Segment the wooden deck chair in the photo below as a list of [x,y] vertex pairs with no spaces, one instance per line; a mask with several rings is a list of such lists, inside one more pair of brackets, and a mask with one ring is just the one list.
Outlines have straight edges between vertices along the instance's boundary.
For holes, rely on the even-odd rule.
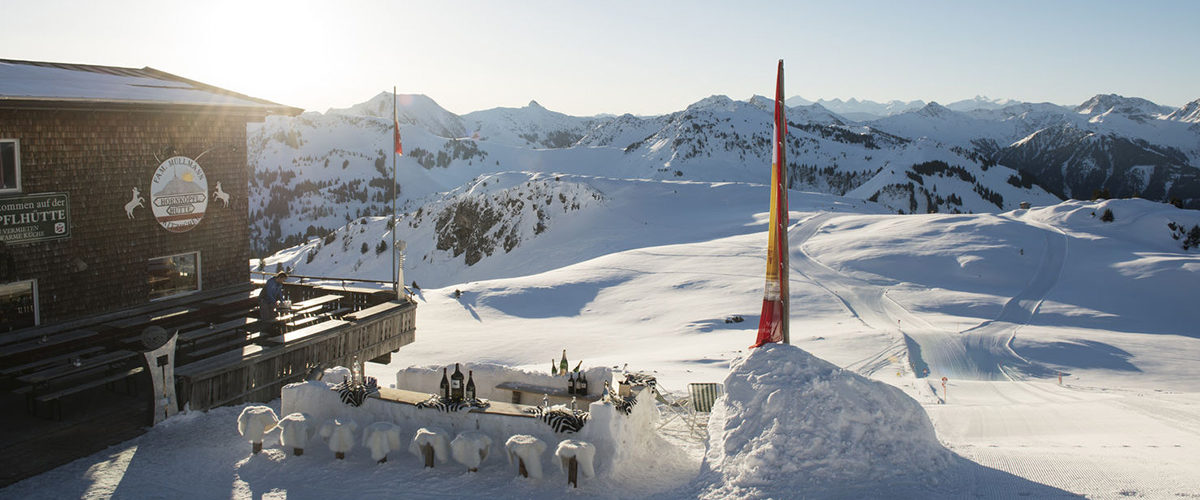
[[690,383],[688,386],[689,392],[689,396],[693,410],[696,412],[706,413],[710,412],[715,401],[721,396],[723,392],[721,384],[717,383]]
[[663,411],[663,415],[658,427],[660,430],[674,420],[679,419],[686,421],[690,421],[690,413],[688,406],[687,398],[674,399],[668,394],[662,392],[655,388],[651,388],[657,402],[662,404],[660,407]]
[[707,435],[707,426],[708,416],[715,402],[723,393],[723,389],[720,383],[688,383],[689,398],[689,425],[693,433],[703,437]]

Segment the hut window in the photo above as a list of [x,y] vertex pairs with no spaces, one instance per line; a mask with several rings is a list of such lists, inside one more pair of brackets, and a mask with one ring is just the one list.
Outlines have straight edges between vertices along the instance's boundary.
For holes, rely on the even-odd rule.
[[148,281],[151,300],[197,291],[201,289],[200,272],[200,256],[198,252],[193,252],[149,259],[148,264]]
[[20,177],[20,158],[19,141],[15,139],[0,139],[0,193],[15,192],[20,192],[21,188]]
[[38,325],[40,322],[37,297],[37,289],[35,280],[22,281],[0,284],[0,333]]

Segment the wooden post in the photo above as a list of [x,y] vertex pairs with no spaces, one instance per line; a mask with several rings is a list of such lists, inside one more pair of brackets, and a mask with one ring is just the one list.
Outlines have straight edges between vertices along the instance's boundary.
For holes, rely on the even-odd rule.
[[345,453],[343,452],[335,452],[335,458],[336,458],[340,460],[345,458]]
[[568,483],[577,489],[577,482],[578,463],[576,457],[572,456],[568,462]]
[[379,464],[382,464],[387,462],[387,457],[385,456],[376,462]]
[[252,442],[252,450],[253,454],[257,454],[261,452],[262,448],[262,443],[261,441],[259,442]]
[[294,447],[293,452],[295,456],[299,456],[303,455],[303,448],[295,448]]
[[522,458],[518,458],[519,466],[519,474],[523,477],[528,478],[528,471]]
[[432,444],[426,443],[421,445],[421,448],[424,459],[424,463],[425,467],[430,468],[434,468],[434,450]]

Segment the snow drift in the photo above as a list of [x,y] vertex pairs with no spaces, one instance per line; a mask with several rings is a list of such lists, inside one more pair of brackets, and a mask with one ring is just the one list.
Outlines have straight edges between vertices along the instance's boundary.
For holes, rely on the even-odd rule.
[[918,403],[894,387],[868,379],[820,359],[792,345],[768,344],[735,361],[725,382],[726,395],[715,404],[708,428],[710,436],[700,478],[702,498],[756,497],[791,497],[876,482],[900,476],[911,478],[931,475],[952,464],[952,454],[939,443],[927,414]]

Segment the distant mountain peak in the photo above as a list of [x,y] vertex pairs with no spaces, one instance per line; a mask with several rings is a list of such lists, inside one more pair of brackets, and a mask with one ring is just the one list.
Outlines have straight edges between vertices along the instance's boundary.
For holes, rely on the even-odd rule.
[[539,104],[536,100],[530,100],[526,107],[528,108],[535,109],[544,110],[545,108]]
[[1165,119],[1193,123],[1200,123],[1200,99],[1197,99],[1186,104],[1182,107],[1167,115]]
[[932,117],[938,117],[947,116],[953,113],[953,111],[941,105],[935,101],[931,101],[923,107],[916,111],[920,115]]
[[715,110],[733,110],[735,106],[734,100],[724,95],[713,95],[700,100],[686,108],[692,110],[702,110],[706,109]]
[[1172,112],[1173,108],[1158,105],[1146,99],[1135,97],[1127,97],[1116,94],[1097,94],[1075,108],[1076,113],[1092,116],[1108,114],[1119,114],[1136,121],[1159,118]]

